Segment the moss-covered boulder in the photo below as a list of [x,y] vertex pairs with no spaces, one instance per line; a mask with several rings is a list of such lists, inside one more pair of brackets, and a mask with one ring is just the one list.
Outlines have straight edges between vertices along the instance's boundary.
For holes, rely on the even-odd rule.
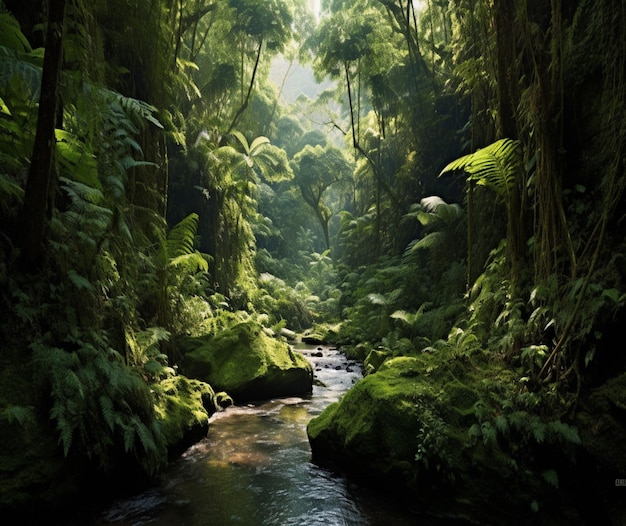
[[382,476],[391,478],[393,482],[411,487],[430,486],[432,481],[417,480],[416,476],[419,472],[423,478],[432,476],[434,471],[440,480],[452,479],[452,470],[461,463],[463,451],[467,445],[467,433],[446,422],[460,422],[464,409],[470,412],[477,396],[471,390],[460,385],[446,393],[441,392],[440,386],[428,380],[422,361],[414,357],[397,357],[382,364],[377,372],[367,376],[356,384],[343,398],[310,422],[307,430],[315,461],[337,463],[360,475],[378,478]]
[[338,401],[309,423],[307,430],[315,462],[351,473],[379,487],[407,493],[413,503],[419,502],[420,509],[434,515],[470,518],[483,524],[533,522],[540,512],[546,518],[549,508],[562,516],[570,517],[571,503],[564,503],[558,491],[563,454],[577,438],[575,429],[559,421],[547,422],[517,406],[532,399],[531,393],[522,392],[505,369],[487,357],[478,362],[467,356],[456,356],[452,352],[447,359],[427,352],[415,356],[391,358],[382,363],[376,372],[363,378]]
[[207,382],[217,390],[225,391],[238,403],[281,396],[293,396],[306,394],[312,392],[313,376],[312,366],[304,356],[294,351],[284,342],[271,337],[264,332],[261,326],[254,322],[243,322],[217,335],[188,338],[183,341],[184,359],[181,368],[187,376]]
[[376,371],[382,364],[386,360],[391,357],[392,353],[388,350],[379,350],[371,350],[367,355],[365,359],[363,364],[364,370],[366,374],[370,374]]
[[208,429],[210,416],[221,408],[219,399],[212,387],[204,382],[179,375],[166,379],[154,386],[155,400],[154,406],[156,415],[161,427],[170,458],[177,455],[206,436]]

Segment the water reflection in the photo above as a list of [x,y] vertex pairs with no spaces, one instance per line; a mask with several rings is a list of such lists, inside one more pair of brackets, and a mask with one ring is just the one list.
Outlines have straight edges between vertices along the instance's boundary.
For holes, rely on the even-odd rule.
[[213,416],[208,437],[191,448],[171,466],[162,485],[134,498],[119,502],[105,513],[97,524],[101,526],[112,524],[123,526],[148,524],[159,526],[199,526],[242,525],[259,526],[360,525],[382,526],[415,524],[415,518],[402,510],[389,505],[375,494],[352,485],[347,480],[311,463],[311,455],[306,433],[306,423],[327,405],[341,396],[361,375],[359,366],[349,363],[336,350],[305,349],[300,350],[312,360],[318,381],[325,385],[315,385],[312,397],[280,399],[245,407],[234,407]]

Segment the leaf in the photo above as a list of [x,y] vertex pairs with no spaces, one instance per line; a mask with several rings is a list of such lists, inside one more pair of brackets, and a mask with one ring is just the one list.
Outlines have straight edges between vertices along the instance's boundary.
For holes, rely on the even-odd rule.
[[388,304],[388,300],[387,299],[384,295],[377,293],[371,293],[367,295],[367,299],[374,305],[379,305],[383,306]]
[[487,421],[482,423],[480,427],[481,427],[481,431],[483,439],[483,443],[488,446],[494,446],[497,441],[497,436],[495,427],[491,425],[491,423]]
[[544,442],[545,436],[546,427],[544,423],[543,423],[538,420],[533,420],[530,425],[531,430],[534,438],[540,444]]
[[558,420],[548,423],[548,429],[552,435],[555,435],[554,438],[577,445],[581,445],[581,440],[576,428]]
[[105,421],[111,430],[113,430],[115,425],[115,412],[112,400],[106,395],[100,395],[99,399],[101,410]]
[[167,257],[171,260],[181,256],[185,256],[194,253],[194,247],[195,237],[197,229],[199,217],[196,213],[191,213],[172,228],[167,237],[166,244]]
[[133,422],[135,425],[136,431],[145,452],[148,453],[157,451],[157,447],[153,436],[149,428],[141,421],[137,417],[133,417]]
[[251,149],[248,142],[246,138],[241,132],[237,131],[233,131],[232,133],[237,139],[243,148],[245,155],[249,155]]
[[506,436],[508,433],[509,428],[509,424],[507,418],[503,415],[501,414],[496,417],[495,424],[496,429],[503,435]]
[[260,137],[255,138],[251,144],[250,147],[249,152],[251,156],[264,145],[270,144],[270,140],[266,137],[262,136],[258,136]]
[[501,139],[481,149],[453,161],[444,167],[439,176],[456,171],[463,171],[468,174],[468,181],[473,181],[480,185],[487,186],[495,190],[499,196],[508,198],[514,186],[516,179],[522,168],[521,144],[518,140]]
[[614,288],[610,288],[612,289],[604,289],[602,293],[602,296],[610,299],[615,303],[619,303],[620,297],[620,292],[616,289]]
[[82,290],[93,291],[94,289],[93,285],[88,279],[83,276],[79,275],[74,269],[67,270],[67,276],[77,289]]
[[208,264],[207,260],[203,257],[201,253],[197,251],[192,252],[194,253],[181,255],[171,259],[169,262],[169,266],[174,267],[182,267],[193,268],[199,271],[208,272]]
[[0,173],[0,206],[5,210],[9,210],[11,202],[14,198],[18,204],[21,204],[24,196],[24,191],[21,186],[4,175]]
[[553,469],[551,469],[543,472],[542,471],[542,476],[546,482],[547,482],[555,488],[558,489],[559,487],[559,480],[557,472]]
[[25,427],[32,425],[36,422],[36,416],[33,406],[28,406],[10,405],[0,411],[0,420],[4,420],[11,423],[17,422],[20,426]]
[[28,40],[22,32],[18,22],[10,13],[0,13],[0,45],[14,50],[29,53],[32,49]]
[[398,319],[401,320],[410,325],[412,323],[409,319],[409,315],[406,311],[402,310],[397,310],[391,314],[390,318],[394,319]]

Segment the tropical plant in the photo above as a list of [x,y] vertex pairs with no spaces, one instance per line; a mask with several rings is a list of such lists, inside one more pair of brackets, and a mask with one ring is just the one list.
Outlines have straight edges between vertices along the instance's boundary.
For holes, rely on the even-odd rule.
[[[519,141],[508,139],[501,139],[485,147],[451,162],[441,171],[440,176],[449,172],[462,171],[466,173],[469,185],[468,196],[468,216],[472,215],[472,188],[474,184],[487,187],[494,191],[498,199],[502,201],[506,207],[507,221],[507,247],[511,278],[514,285],[519,281],[521,271],[526,255],[525,215],[526,211],[526,185],[522,162],[521,145]],[[468,246],[471,247],[473,242],[473,233],[470,227],[468,231]],[[471,216],[469,220],[471,225]]]

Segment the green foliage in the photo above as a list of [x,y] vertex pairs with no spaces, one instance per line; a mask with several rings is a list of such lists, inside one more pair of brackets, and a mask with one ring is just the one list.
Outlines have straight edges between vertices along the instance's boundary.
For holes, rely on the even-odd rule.
[[417,437],[417,451],[415,455],[415,460],[422,465],[427,470],[432,469],[448,478],[453,483],[455,478],[454,472],[450,470],[452,456],[449,450],[450,446],[449,436],[446,422],[435,412],[423,403],[419,404],[420,422],[419,431]]
[[440,175],[459,170],[468,174],[468,180],[477,184],[487,186],[495,191],[498,196],[507,202],[511,201],[511,196],[522,168],[522,158],[520,150],[520,142],[509,139],[501,139],[486,147],[451,162],[443,168]]
[[198,218],[197,214],[192,213],[171,228],[165,239],[161,238],[159,257],[155,259],[155,279],[151,292],[154,296],[156,315],[155,321],[161,326],[178,333],[191,334],[201,330],[212,315],[212,310],[205,296],[208,290],[208,256],[200,253],[195,247]]
[[284,321],[287,328],[300,332],[310,327],[313,321],[313,314],[308,304],[307,300],[310,296],[308,289],[302,286],[296,289],[290,287],[282,280],[268,273],[262,273],[259,277],[259,297],[254,302],[258,312],[267,313],[269,317],[269,325],[277,327]]
[[20,427],[28,427],[34,425],[36,421],[36,417],[35,408],[32,406],[8,405],[0,410],[0,420],[4,420],[9,424],[17,423]]
[[[161,468],[165,460],[165,446],[153,414],[148,386],[129,368],[125,366],[119,354],[107,345],[106,334],[85,333],[67,337],[66,345],[75,347],[71,350],[50,346],[42,341],[32,344],[36,376],[42,389],[48,390],[52,400],[49,417],[54,421],[65,456],[73,451],[95,461],[103,468],[110,467],[118,455],[117,446],[122,443],[125,453],[132,454],[148,472],[155,472]],[[82,340],[85,335],[94,341]]]

